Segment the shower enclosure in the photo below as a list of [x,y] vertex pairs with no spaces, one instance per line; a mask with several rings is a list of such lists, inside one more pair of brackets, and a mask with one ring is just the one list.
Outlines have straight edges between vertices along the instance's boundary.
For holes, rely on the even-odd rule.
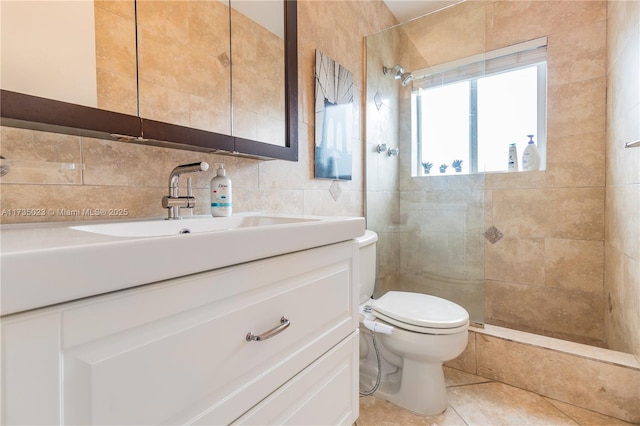
[[[418,46],[413,32],[421,28],[426,17],[367,37],[366,178],[366,204],[367,226],[379,234],[376,296],[393,289],[435,295],[455,302],[467,309],[472,323],[484,324],[484,245],[485,199],[483,175],[416,177],[415,156],[416,148],[412,142],[412,113],[410,105],[413,75],[411,71],[427,67],[435,55]],[[390,156],[378,150],[378,146],[385,144],[391,149],[399,148],[399,156]]]
[[[621,158],[625,141],[616,140],[622,135],[637,132],[637,119],[610,119],[611,124],[628,130],[607,134],[607,8],[612,2],[513,1],[466,1],[367,37],[366,108],[366,225],[379,234],[376,297],[392,289],[431,294],[449,299],[467,308],[473,323],[485,323],[633,353],[640,354],[640,319],[624,314],[639,310],[638,253],[624,247],[636,247],[640,232],[636,213],[629,224],[618,224],[617,206],[605,204],[605,193],[616,192],[604,184],[612,173],[604,158]],[[441,174],[437,163],[429,170],[420,162],[412,95],[422,82],[418,72],[451,63],[544,38],[546,47],[545,122],[544,130],[546,170],[523,172],[454,173],[451,167]],[[618,162],[632,179],[623,192],[638,204],[638,164],[623,159]],[[625,266],[617,265],[605,277],[605,253],[616,255],[615,249],[623,252]],[[631,117],[638,107],[638,99],[635,104],[618,106],[632,111],[614,116]],[[605,236],[605,216],[608,228],[619,241],[609,241]],[[634,2],[613,2],[618,9]],[[615,86],[620,79],[614,74],[608,78]],[[621,296],[626,293],[636,296],[634,302]],[[400,150],[397,156],[388,155],[390,148]],[[503,147],[506,165],[509,145]],[[412,75],[405,86],[403,75]],[[623,68],[633,61],[621,61]],[[623,236],[620,227],[631,232]],[[618,261],[620,255],[606,257]]]

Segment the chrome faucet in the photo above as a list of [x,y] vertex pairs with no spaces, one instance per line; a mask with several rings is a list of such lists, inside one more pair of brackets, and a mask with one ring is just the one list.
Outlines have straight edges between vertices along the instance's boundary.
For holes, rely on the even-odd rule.
[[187,183],[187,196],[183,197],[179,196],[179,178],[181,174],[204,171],[208,170],[209,166],[207,162],[202,162],[198,163],[194,163],[177,166],[172,171],[169,180],[169,195],[162,198],[162,207],[168,209],[168,220],[181,219],[180,214],[180,208],[189,208],[191,209],[195,207],[195,199],[192,192],[191,178],[189,176]]

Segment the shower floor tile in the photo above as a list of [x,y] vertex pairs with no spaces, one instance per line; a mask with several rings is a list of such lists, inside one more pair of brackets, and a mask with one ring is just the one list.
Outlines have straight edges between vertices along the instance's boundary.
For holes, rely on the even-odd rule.
[[443,414],[436,416],[421,416],[398,407],[386,401],[369,396],[360,398],[360,416],[354,425],[361,426],[386,425],[462,425],[466,426],[515,425],[577,425],[588,426],[609,425],[613,426],[630,424],[617,419],[557,401],[511,386],[450,368],[445,367],[445,376],[449,401],[448,409]]

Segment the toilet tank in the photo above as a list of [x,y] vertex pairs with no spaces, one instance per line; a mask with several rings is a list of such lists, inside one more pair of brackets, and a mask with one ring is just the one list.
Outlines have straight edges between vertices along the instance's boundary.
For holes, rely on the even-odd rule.
[[365,302],[372,297],[375,285],[376,273],[376,248],[378,237],[374,231],[366,230],[364,235],[356,239],[359,243],[360,267],[359,300],[360,304]]

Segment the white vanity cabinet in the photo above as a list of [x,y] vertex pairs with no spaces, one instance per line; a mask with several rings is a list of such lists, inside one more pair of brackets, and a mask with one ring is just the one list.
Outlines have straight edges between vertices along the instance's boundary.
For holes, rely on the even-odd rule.
[[[116,424],[139,425],[182,424],[352,424],[358,416],[357,246],[352,240],[241,264],[8,316],[2,318],[2,424]],[[247,333],[261,334],[280,325],[283,316],[290,324],[268,340],[247,341]]]

